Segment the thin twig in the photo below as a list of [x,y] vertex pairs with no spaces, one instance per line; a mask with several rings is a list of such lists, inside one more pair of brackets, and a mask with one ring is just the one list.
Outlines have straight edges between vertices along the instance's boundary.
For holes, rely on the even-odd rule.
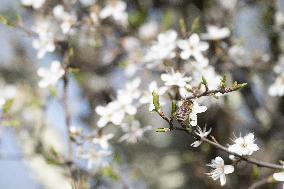
[[248,189],[255,189],[265,184],[270,183],[273,181],[273,178],[271,174],[269,177],[266,177],[258,181],[251,185]]

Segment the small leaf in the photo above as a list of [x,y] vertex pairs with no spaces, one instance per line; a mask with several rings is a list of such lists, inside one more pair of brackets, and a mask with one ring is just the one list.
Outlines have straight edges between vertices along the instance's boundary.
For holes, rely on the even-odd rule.
[[10,99],[8,100],[7,100],[3,107],[3,111],[4,113],[8,113],[11,109],[14,103],[14,99]]
[[110,167],[106,167],[102,169],[101,172],[103,176],[111,178],[113,181],[117,181],[119,179],[119,175],[113,170],[114,169]]
[[155,111],[159,112],[161,108],[159,99],[159,95],[158,95],[157,91],[154,90],[152,93],[153,98],[153,102],[155,109]]
[[221,89],[225,89],[226,87],[226,80],[227,82],[226,76],[223,76],[223,77],[220,82],[220,85]]
[[177,110],[177,106],[176,101],[172,101],[171,113],[172,117],[175,117],[176,115]]
[[193,20],[191,27],[191,32],[194,33],[200,33],[201,28],[200,19],[201,18],[197,17]]
[[157,131],[155,132],[168,132],[172,130],[169,128],[159,128],[155,130]]
[[180,19],[179,20],[179,24],[180,30],[182,34],[185,34],[187,29],[186,28],[186,24],[184,19],[182,18]]
[[5,121],[1,121],[0,125],[2,126],[9,127],[19,127],[20,126],[20,122],[17,120],[3,120]]

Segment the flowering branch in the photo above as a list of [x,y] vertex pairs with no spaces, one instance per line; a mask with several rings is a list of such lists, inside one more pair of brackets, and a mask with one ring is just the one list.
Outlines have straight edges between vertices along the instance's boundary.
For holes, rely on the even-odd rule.
[[[172,122],[171,119],[164,115],[164,113],[160,111],[160,112],[157,113],[165,120],[169,123],[170,127],[169,129],[164,129],[164,132],[175,130],[183,131],[197,139],[210,145],[227,153],[227,154],[235,156],[239,158],[240,160],[245,161],[249,163],[257,165],[259,167],[264,167],[272,169],[277,169],[282,170],[284,169],[283,165],[276,164],[264,162],[253,158],[251,158],[237,154],[237,153],[229,151],[226,147],[222,145],[217,142],[210,140],[206,138],[202,138],[197,135],[189,130],[190,129],[187,129],[179,127],[174,127]],[[161,133],[161,128],[159,130]]]
[[204,84],[206,89],[204,92],[200,93],[194,94],[191,96],[185,99],[188,100],[199,98],[205,96],[213,96],[219,93],[224,94],[236,91],[247,86],[247,83],[238,84],[236,83],[231,87],[224,87],[226,86],[222,87],[222,86],[218,89],[213,90],[209,90],[207,84],[203,82],[202,84]]

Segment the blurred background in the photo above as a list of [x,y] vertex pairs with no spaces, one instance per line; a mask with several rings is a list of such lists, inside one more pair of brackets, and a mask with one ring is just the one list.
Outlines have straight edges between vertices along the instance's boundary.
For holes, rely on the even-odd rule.
[[[74,56],[71,61],[71,67],[81,71],[71,73],[68,90],[69,106],[72,117],[72,124],[78,128],[83,128],[85,133],[90,133],[96,126],[99,117],[94,110],[99,105],[104,105],[114,99],[117,90],[123,88],[127,81],[133,81],[137,75],[141,78],[141,88],[147,89],[150,82],[159,79],[161,71],[151,71],[134,67],[141,63],[140,58],[148,47],[157,39],[158,34],[169,29],[180,30],[180,19],[184,20],[186,29],[190,29],[195,19],[199,18],[200,32],[205,34],[208,23],[229,28],[231,32],[230,37],[218,43],[211,42],[208,54],[209,61],[219,75],[227,75],[230,81],[247,82],[249,87],[217,99],[207,97],[201,102],[209,108],[205,113],[199,114],[198,123],[213,128],[212,133],[219,142],[225,145],[231,142],[235,135],[253,132],[260,150],[253,155],[257,158],[269,162],[276,162],[284,158],[284,121],[284,97],[269,96],[268,89],[274,82],[277,75],[273,68],[284,60],[282,56],[284,15],[281,15],[284,7],[284,1],[280,0],[161,0],[127,0],[128,27],[121,27],[107,20],[97,24],[89,15],[98,7],[74,1],[71,8],[83,23],[69,39],[74,50]],[[0,24],[0,97],[4,98],[7,93],[12,94],[14,102],[9,114],[8,121],[1,118],[0,135],[0,189],[67,189],[71,188],[66,166],[62,165],[55,161],[59,154],[67,154],[68,133],[66,129],[62,99],[63,91],[63,81],[59,82],[53,90],[39,90],[37,70],[40,67],[48,67],[52,60],[63,59],[60,51],[46,54],[45,58],[37,59],[37,51],[31,46],[35,37],[17,27],[10,27]],[[156,133],[154,129],[168,126],[157,114],[148,111],[148,106],[139,107],[136,117],[143,126],[151,125],[153,129],[147,132],[143,138],[136,143],[119,142],[120,131],[116,125],[109,125],[104,132],[115,134],[110,141],[113,153],[111,165],[112,169],[88,174],[87,164],[86,160],[76,159],[77,170],[81,184],[80,188],[186,189],[193,188],[220,188],[219,182],[215,182],[204,173],[210,172],[206,164],[217,155],[227,157],[222,152],[205,144],[198,148],[190,147],[193,140],[183,133],[176,132],[164,133]],[[14,21],[20,18],[21,25],[29,29],[51,12],[53,7],[58,4],[69,4],[64,1],[46,0],[44,8],[37,10],[23,6],[19,0],[0,0],[0,14]],[[244,163],[240,163],[223,188],[247,188],[255,182],[273,173],[273,170],[257,167]],[[258,188],[282,188],[281,184],[275,182],[266,184]],[[216,53],[216,45],[220,49],[221,53]],[[106,1],[99,1],[95,2],[104,5]],[[131,37],[135,38],[135,42],[128,39]]]

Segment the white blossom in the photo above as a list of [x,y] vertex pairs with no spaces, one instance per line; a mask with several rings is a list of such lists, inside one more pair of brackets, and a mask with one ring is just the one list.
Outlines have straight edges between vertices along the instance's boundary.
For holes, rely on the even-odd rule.
[[202,61],[204,58],[202,52],[207,50],[209,47],[208,43],[202,41],[201,42],[199,37],[197,34],[193,34],[186,40],[178,40],[177,44],[180,49],[182,50],[180,54],[180,57],[185,60],[189,59],[190,57],[194,57],[196,61]]
[[99,15],[100,18],[104,19],[108,17],[111,17],[116,21],[120,22],[121,24],[126,25],[127,23],[128,15],[126,11],[127,5],[124,1],[116,0],[111,0],[113,1],[108,1],[108,3],[101,11]]
[[41,8],[44,3],[45,3],[45,0],[21,0],[21,3],[26,6],[31,6],[35,9],[37,9]]
[[114,135],[111,133],[109,134],[101,135],[97,137],[93,138],[92,142],[95,144],[99,144],[101,148],[106,149],[110,148],[109,147],[109,143],[108,141],[113,138]]
[[176,86],[181,87],[181,88],[186,86],[188,82],[192,80],[192,78],[190,77],[185,77],[184,74],[179,73],[181,72],[174,72],[173,69],[171,73],[167,73],[161,74],[161,80],[165,82],[165,86]]
[[158,22],[152,20],[148,22],[147,22],[140,27],[138,33],[139,33],[139,37],[145,40],[151,39],[155,37],[156,37],[157,34],[159,30],[159,26]]
[[96,170],[104,167],[109,166],[110,162],[110,158],[112,154],[112,151],[103,149],[91,148],[88,151],[81,154],[80,155],[79,157],[83,159],[87,159],[88,163],[87,164],[87,168],[90,170]]
[[130,123],[131,124],[127,123],[123,123],[122,126],[121,126],[124,133],[124,135],[120,137],[119,141],[125,141],[129,143],[135,143],[140,139],[141,139],[146,131],[151,130],[152,127],[151,126],[147,126],[142,128],[139,121],[135,120]]
[[221,157],[217,157],[214,159],[212,159],[210,164],[208,164],[206,165],[214,169],[209,173],[208,174],[213,180],[217,180],[220,179],[221,186],[225,185],[226,183],[226,174],[229,174],[234,172],[234,167],[231,165],[226,165],[225,166],[224,161]]
[[37,58],[39,59],[43,58],[47,52],[53,52],[55,49],[54,39],[54,35],[50,30],[51,24],[47,21],[41,21],[33,30],[38,34],[38,38],[34,39],[32,43],[33,49],[34,47],[37,51],[38,49]]
[[230,151],[236,153],[240,155],[252,155],[253,153],[254,152],[259,150],[259,147],[254,143],[255,139],[254,140],[254,135],[253,133],[249,133],[249,134],[243,137],[240,137],[234,140],[234,142],[235,144],[229,146],[228,149]]
[[61,21],[61,25],[60,26],[63,33],[63,34],[67,34],[71,31],[71,27],[75,24],[77,20],[76,16],[65,11],[63,6],[62,5],[58,5],[53,8],[53,14],[57,19]]
[[38,84],[40,88],[45,88],[49,86],[55,85],[64,74],[65,72],[61,65],[59,61],[52,61],[51,65],[49,69],[43,68],[42,67],[38,69],[37,73],[41,78],[41,79]]
[[152,46],[150,48],[144,59],[145,62],[152,62],[146,66],[152,68],[157,65],[161,63],[161,61],[174,58],[176,55],[175,50],[176,46],[177,32],[174,30],[169,30],[165,32],[158,35],[158,39],[156,43]]
[[[273,178],[277,181],[284,182],[284,172],[278,172],[280,173],[275,173],[273,174]],[[283,185],[283,189],[284,189],[284,183]]]
[[[198,126],[197,126],[195,131],[193,132],[200,137],[202,140],[202,138],[206,138],[211,132],[212,129],[211,128],[207,131],[206,132],[206,128],[205,126],[203,130]],[[194,142],[191,144],[191,146],[196,147],[200,146],[202,142],[201,140],[198,140]]]
[[166,92],[167,88],[168,87],[158,87],[157,83],[156,81],[152,81],[149,85],[148,87],[148,91],[146,91],[144,95],[140,98],[140,103],[144,104],[148,104],[149,102],[149,111],[153,111],[151,110],[155,109],[153,102],[153,99],[152,92],[155,90],[160,97],[160,104],[162,107],[165,103],[165,99],[161,97],[163,96],[162,95]]
[[277,77],[274,83],[270,86],[268,90],[268,94],[272,96],[283,96],[284,94],[284,76],[281,76],[281,75]]
[[229,29],[225,27],[221,28],[218,27],[213,25],[209,25],[208,27],[207,25],[207,33],[202,34],[201,37],[202,39],[207,40],[218,40],[226,38],[230,36],[230,31]]
[[116,101],[114,101],[109,103],[105,106],[97,106],[95,109],[96,113],[101,116],[97,123],[97,126],[101,128],[105,126],[109,123],[113,123],[115,125],[119,125],[121,124],[125,114],[120,108],[121,107],[119,103]]
[[190,121],[190,125],[193,126],[197,126],[197,114],[205,112],[207,109],[207,107],[205,106],[200,106],[197,102],[193,102],[192,110],[189,116]]

